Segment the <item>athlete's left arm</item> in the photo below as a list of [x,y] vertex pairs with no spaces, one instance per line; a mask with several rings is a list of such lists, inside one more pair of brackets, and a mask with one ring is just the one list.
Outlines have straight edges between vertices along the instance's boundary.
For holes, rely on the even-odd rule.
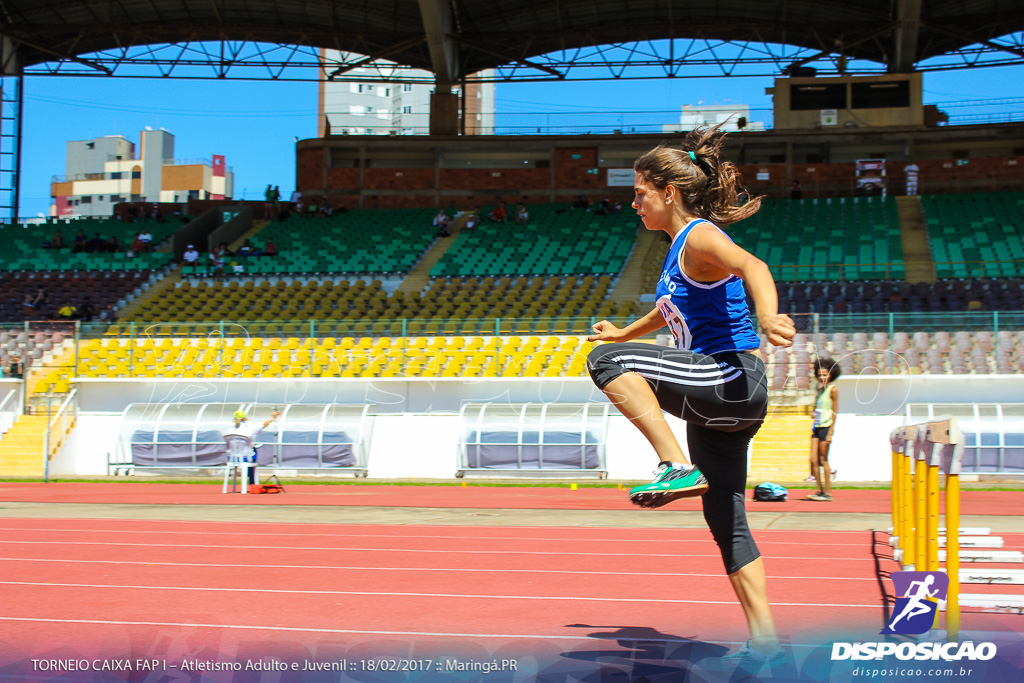
[[790,316],[778,312],[778,299],[774,280],[766,264],[734,243],[721,231],[707,224],[696,226],[687,237],[685,249],[701,271],[718,271],[705,279],[715,280],[732,275],[740,277],[745,283],[754,300],[759,322],[770,343],[777,346],[790,346],[796,329]]

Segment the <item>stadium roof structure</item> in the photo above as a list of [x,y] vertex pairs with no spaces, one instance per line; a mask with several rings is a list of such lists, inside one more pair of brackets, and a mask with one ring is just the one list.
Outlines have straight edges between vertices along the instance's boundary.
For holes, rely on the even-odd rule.
[[[817,75],[920,71],[1024,63],[1024,15],[1017,0],[549,0],[0,0],[0,120],[0,217],[18,218],[23,76],[79,76],[214,79],[433,82],[438,100],[438,132],[455,130],[457,110],[444,102],[456,84],[477,81],[549,81],[737,76]],[[433,100],[430,129],[435,132]]]
[[[342,79],[355,67],[380,66],[379,80],[410,80],[407,66],[434,73],[440,86],[479,78],[473,75],[492,68],[490,81],[600,79],[702,75],[777,75],[810,65],[820,74],[966,67],[1024,62],[1024,17],[1019,0],[760,0],[357,0],[0,0],[0,46],[6,73],[77,75],[118,75],[197,78]],[[320,48],[340,51],[342,56],[318,71]]]

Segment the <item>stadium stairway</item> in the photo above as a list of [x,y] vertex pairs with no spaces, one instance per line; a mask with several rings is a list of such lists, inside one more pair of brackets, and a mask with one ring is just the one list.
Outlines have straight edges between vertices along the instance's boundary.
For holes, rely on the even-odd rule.
[[[182,279],[180,267],[176,267],[173,271],[164,277],[141,296],[137,297],[123,308],[118,311],[119,318],[126,318],[132,314],[144,303],[162,298],[167,290],[174,288]],[[233,252],[237,252],[246,241],[254,237],[271,222],[266,220],[255,220],[250,229],[227,246]],[[199,245],[201,249],[201,259],[207,259],[208,255],[205,245]],[[173,248],[173,240],[167,240],[166,250]],[[205,265],[208,261],[200,261]]]
[[[159,300],[169,290],[174,288],[182,279],[180,266],[161,279],[142,294],[138,296],[117,312],[119,319],[127,319],[137,311],[144,303]],[[112,325],[107,334],[112,334],[114,330],[123,330],[129,326],[125,323],[118,325]]]
[[900,231],[905,267],[905,277],[908,283],[926,282],[935,284],[936,278],[935,265],[929,243],[928,232],[925,222],[920,197],[916,196],[895,197],[900,226]]
[[75,373],[75,346],[70,344],[46,354],[41,361],[30,368],[25,378],[25,385],[29,393],[26,399],[27,411],[34,413],[40,409],[45,413],[48,402],[51,406],[59,406],[71,390],[70,379]]
[[45,434],[49,417],[45,415],[23,415],[18,417],[11,429],[0,439],[0,476],[23,477],[42,477],[44,473],[43,455],[45,447]]
[[[267,226],[272,221],[260,219],[262,220],[253,220],[251,228],[227,246],[232,253],[236,253],[244,244],[248,240],[253,238]],[[204,248],[201,255],[202,257],[206,258],[209,252]]]
[[[645,274],[652,266],[651,259],[652,254],[661,234],[641,228],[638,232],[634,249],[629,259],[626,263],[615,287],[612,291],[609,298],[613,303],[635,302],[641,294],[644,294]],[[660,268],[662,263],[658,262],[654,267]]]
[[748,482],[755,485],[762,482],[787,483],[802,482],[809,472],[809,451],[812,420],[810,413],[811,406],[770,406],[770,412],[763,425],[753,440],[751,461],[748,473]]
[[405,294],[417,294],[425,289],[430,283],[431,279],[430,272],[433,267],[447,252],[462,231],[468,219],[468,214],[464,213],[452,222],[448,228],[451,236],[437,239],[416,265],[407,275],[396,291]]

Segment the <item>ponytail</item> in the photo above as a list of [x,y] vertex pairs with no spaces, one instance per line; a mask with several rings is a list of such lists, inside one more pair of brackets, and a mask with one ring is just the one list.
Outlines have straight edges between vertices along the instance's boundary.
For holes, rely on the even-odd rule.
[[634,164],[634,170],[659,189],[672,185],[678,189],[686,205],[697,215],[719,225],[734,223],[749,217],[760,209],[761,196],[751,198],[742,206],[738,206],[738,194],[744,190],[739,185],[739,175],[734,164],[720,161],[721,148],[725,135],[719,124],[713,127],[699,127],[689,132],[680,147],[661,145],[640,157]]

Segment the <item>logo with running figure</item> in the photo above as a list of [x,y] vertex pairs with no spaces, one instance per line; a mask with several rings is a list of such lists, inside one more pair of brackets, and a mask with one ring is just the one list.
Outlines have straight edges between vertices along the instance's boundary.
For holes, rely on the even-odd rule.
[[938,606],[938,601],[946,599],[949,581],[945,572],[937,571],[900,571],[891,574],[897,598],[888,625],[879,633],[884,634],[903,634],[912,635],[923,634],[932,628]]

